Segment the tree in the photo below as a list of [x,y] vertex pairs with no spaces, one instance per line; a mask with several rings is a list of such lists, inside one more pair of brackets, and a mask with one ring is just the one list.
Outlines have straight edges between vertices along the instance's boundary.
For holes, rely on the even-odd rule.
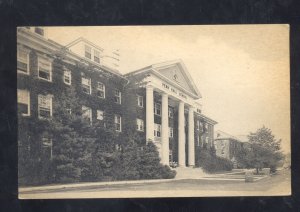
[[250,144],[249,148],[244,148],[239,151],[236,156],[238,162],[246,168],[256,168],[256,172],[258,175],[259,170],[266,167],[271,168],[271,172],[275,172],[279,161],[282,160],[283,156],[282,152],[280,151],[281,147],[280,148],[281,140],[276,140],[274,135],[273,135],[271,130],[264,126],[259,129],[254,133],[251,132],[248,136],[249,144]]

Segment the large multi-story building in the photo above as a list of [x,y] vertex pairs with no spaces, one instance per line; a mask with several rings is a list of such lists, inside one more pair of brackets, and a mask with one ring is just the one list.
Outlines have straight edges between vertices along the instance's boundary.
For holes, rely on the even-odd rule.
[[[156,144],[163,164],[169,165],[170,162],[176,162],[180,166],[195,166],[196,146],[213,146],[215,121],[203,115],[201,106],[198,102],[201,95],[183,62],[178,60],[151,65],[124,75],[119,72],[117,62],[120,58],[118,53],[114,52],[108,57],[104,50],[100,47],[83,38],[78,39],[65,46],[57,43],[47,38],[45,29],[38,27],[19,27],[17,37],[17,61],[18,83],[18,109],[22,119],[22,126],[19,126],[19,137],[26,132],[26,127],[32,123],[38,123],[53,116],[55,103],[64,90],[71,88],[79,95],[83,115],[93,124],[98,121],[103,127],[112,126],[117,133],[124,133],[132,127],[144,138],[145,143],[150,140]],[[31,150],[31,145],[41,145],[41,153],[51,158],[53,144],[51,138],[37,132],[34,143],[19,142],[19,145],[27,145],[26,149]],[[71,112],[71,105],[60,105],[65,108]],[[112,125],[107,125],[107,120],[113,120]]]

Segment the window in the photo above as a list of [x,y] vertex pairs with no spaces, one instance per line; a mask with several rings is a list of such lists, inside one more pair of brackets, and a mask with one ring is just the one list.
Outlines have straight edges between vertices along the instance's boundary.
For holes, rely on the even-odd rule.
[[19,89],[17,90],[18,98],[18,109],[23,116],[30,116],[30,95],[29,91],[25,90],[21,90]]
[[40,118],[44,118],[46,119],[52,117],[52,96],[50,95],[38,95],[38,117]]
[[196,129],[199,130],[200,130],[200,121],[198,119],[196,122]]
[[158,103],[154,103],[154,113],[155,115],[159,115],[160,117],[161,113],[161,105]]
[[210,143],[209,142],[209,137],[206,137],[205,140],[206,144]]
[[200,131],[203,132],[203,124],[204,123],[200,122],[199,121]]
[[51,138],[43,137],[42,140],[42,148],[43,156],[45,159],[49,159],[51,160],[53,156],[53,152],[52,147],[53,149],[53,143]]
[[197,110],[195,110],[199,113],[201,113],[201,110],[197,108]]
[[100,98],[105,98],[105,85],[103,83],[99,82],[97,82],[97,96]]
[[169,107],[168,110],[168,116],[169,118],[173,118],[173,108]]
[[115,115],[114,120],[115,123],[115,127],[116,131],[121,132],[122,131],[121,126],[121,116],[119,115]]
[[35,27],[35,33],[40,34],[38,35],[44,36],[44,29],[40,27]]
[[91,47],[90,47],[86,45],[85,46],[85,57],[89,59],[91,59],[91,54],[92,50],[91,52]]
[[88,107],[84,106],[82,106],[82,114],[83,118],[87,119],[90,123],[91,125],[92,123],[92,109]]
[[22,73],[29,74],[29,53],[24,50],[20,49],[18,49],[17,54],[17,69],[19,73]]
[[95,50],[94,51],[94,61],[98,63],[100,63],[100,56],[99,51]]
[[140,131],[144,131],[144,121],[141,119],[137,119],[137,130]]
[[154,136],[157,137],[161,137],[161,125],[159,124],[154,124]]
[[169,137],[172,138],[173,138],[173,128],[171,127],[169,127]]
[[139,107],[143,107],[143,96],[141,96],[137,95],[137,99],[138,105]]
[[51,62],[44,58],[40,57],[38,59],[38,77],[41,79],[43,79],[51,82],[52,80],[52,69]]
[[69,70],[64,70],[64,76],[63,80],[64,78],[64,83],[68,85],[71,85],[71,71]]
[[82,89],[84,93],[91,94],[91,78],[82,77]]
[[70,103],[66,103],[66,107],[65,105],[66,111],[67,113],[72,114],[72,110],[71,105]]
[[197,138],[197,146],[200,146],[200,136],[199,135],[195,138]]
[[115,103],[121,104],[121,92],[117,89],[115,89],[115,95],[114,100],[115,98]]
[[103,120],[104,118],[104,111],[101,110],[97,110],[97,120]]

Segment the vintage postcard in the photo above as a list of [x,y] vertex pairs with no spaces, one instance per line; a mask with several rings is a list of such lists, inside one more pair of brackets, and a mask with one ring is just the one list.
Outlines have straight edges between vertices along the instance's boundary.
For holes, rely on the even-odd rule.
[[17,84],[18,118],[18,179],[20,199],[98,198],[165,197],[257,196],[291,196],[290,102],[289,25],[225,25],[139,26],[51,27],[35,26],[21,26],[17,28]]

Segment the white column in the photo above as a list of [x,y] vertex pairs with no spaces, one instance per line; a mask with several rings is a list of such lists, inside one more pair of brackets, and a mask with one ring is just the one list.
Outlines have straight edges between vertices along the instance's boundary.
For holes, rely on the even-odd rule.
[[178,112],[178,165],[181,167],[185,167],[185,135],[184,112],[184,102],[180,101],[179,103]]
[[165,165],[169,165],[169,136],[168,115],[168,95],[165,93],[163,93],[162,96],[162,112],[161,123],[162,129],[161,134],[162,152],[162,164]]
[[195,166],[195,157],[194,140],[194,109],[193,107],[189,107],[188,122],[188,165],[191,166]]
[[153,87],[149,85],[147,85],[146,88],[146,141],[150,140],[154,141],[154,114],[153,91]]

